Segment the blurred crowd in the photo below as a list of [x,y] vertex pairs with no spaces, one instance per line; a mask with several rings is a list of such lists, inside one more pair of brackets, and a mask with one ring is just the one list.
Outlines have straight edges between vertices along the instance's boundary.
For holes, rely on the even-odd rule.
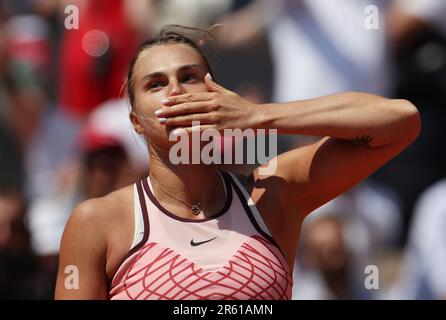
[[[102,196],[147,175],[148,161],[146,145],[132,130],[128,117],[129,104],[125,96],[124,80],[129,62],[138,44],[169,23],[201,28],[212,28],[216,36],[210,56],[219,83],[255,102],[303,100],[344,91],[365,91],[385,96],[409,99],[420,109],[423,124],[422,133],[416,142],[366,181],[312,213],[304,222],[295,270],[293,299],[446,299],[446,291],[446,153],[442,142],[446,105],[446,2],[441,0],[90,0],[0,0],[0,299],[51,299],[53,295],[61,234],[73,207],[82,200]],[[279,138],[279,153],[314,141],[317,137],[284,137]],[[376,266],[379,276],[373,287],[367,286],[368,266]]]

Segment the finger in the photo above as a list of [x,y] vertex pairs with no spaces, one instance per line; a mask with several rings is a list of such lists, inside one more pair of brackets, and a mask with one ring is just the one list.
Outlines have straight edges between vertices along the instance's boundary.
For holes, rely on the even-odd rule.
[[186,135],[190,134],[194,132],[199,132],[201,133],[209,129],[213,129],[217,130],[216,126],[212,125],[199,125],[199,126],[179,127],[173,130],[171,133],[174,137],[180,136],[182,135]]
[[188,114],[180,116],[168,118],[162,118],[160,119],[160,123],[166,126],[189,126],[193,124],[193,122],[198,122],[201,124],[217,124],[216,117],[214,114],[204,113],[195,113],[193,114]]
[[[212,129],[216,129],[216,126],[214,125],[199,125],[201,126],[196,126],[183,128],[184,132],[188,134],[195,132],[199,132],[201,133],[205,131],[205,130]],[[175,130],[174,133],[175,135]]]
[[210,74],[211,73],[207,73],[204,79],[205,81],[205,83],[209,91],[213,92],[222,93],[226,91],[227,89],[220,85],[215,82]]
[[180,104],[170,107],[165,107],[156,111],[155,110],[155,115],[161,118],[167,118],[186,114],[211,112],[217,109],[216,103],[208,101],[203,101],[201,102],[189,102]]
[[194,102],[207,101],[211,100],[215,98],[215,93],[211,92],[201,92],[199,93],[189,93],[175,96],[171,96],[166,98],[161,101],[162,104],[166,106],[172,106],[178,104],[189,102]]

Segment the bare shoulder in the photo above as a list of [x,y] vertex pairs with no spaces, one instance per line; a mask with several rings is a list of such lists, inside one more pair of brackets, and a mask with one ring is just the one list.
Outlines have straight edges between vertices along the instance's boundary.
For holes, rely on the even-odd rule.
[[[133,186],[128,186],[100,198],[87,200],[76,206],[71,215],[65,228],[61,243],[58,278],[56,286],[56,299],[105,299],[107,289],[107,274],[106,270],[111,261],[113,266],[127,248],[131,240],[133,224]],[[65,286],[66,266],[76,266],[78,273],[82,275],[79,279],[79,290],[67,290]]]
[[[107,287],[107,276],[105,269],[110,255],[112,235],[114,231],[119,230],[117,227],[120,223],[125,230],[126,214],[130,210],[126,206],[132,205],[133,194],[132,187],[128,186],[106,196],[85,201],[76,206],[71,215],[65,228],[61,243],[59,263],[59,269],[56,287],[55,299],[105,299]],[[67,290],[65,283],[67,266],[75,266],[78,274],[83,275],[79,277],[78,290]],[[121,237],[118,232],[115,237]]]
[[108,236],[116,226],[122,223],[126,220],[126,212],[133,211],[133,186],[127,186],[103,197],[90,199],[82,202],[75,207],[72,213],[65,229],[64,235],[70,235],[71,232],[75,232],[76,238],[88,241],[92,240],[107,241]]
[[105,196],[99,198],[95,198],[84,201],[77,205],[73,211],[72,218],[87,222],[94,223],[96,222],[102,223],[110,219],[110,217],[118,214],[129,205],[133,203],[133,186],[131,185],[115,191]]

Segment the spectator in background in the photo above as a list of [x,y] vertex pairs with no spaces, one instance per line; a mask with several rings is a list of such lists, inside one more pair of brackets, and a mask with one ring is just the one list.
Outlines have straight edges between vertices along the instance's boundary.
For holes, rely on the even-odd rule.
[[160,2],[160,12],[159,10],[160,17],[157,23],[156,29],[161,29],[162,26],[169,24],[175,24],[200,28],[208,28],[212,26],[219,17],[226,13],[230,6],[232,0],[165,0]]
[[[445,102],[446,52],[446,2],[441,0],[407,0],[396,2],[391,17],[393,29],[392,36],[397,47],[400,60],[401,74],[406,77],[399,89],[410,94],[423,105],[424,129],[416,148],[412,153],[418,158],[418,188],[423,188],[428,182],[436,181],[426,189],[418,199],[412,220],[405,256],[401,266],[400,275],[388,297],[394,299],[446,299],[446,279],[445,275],[446,255],[444,248],[446,241],[446,185],[445,180],[437,181],[440,177],[446,176],[444,164],[446,160],[446,155],[443,140],[438,138],[444,135],[444,126],[443,122],[446,116]],[[431,158],[426,158],[425,154],[430,154]],[[412,77],[407,77],[409,71]]]
[[80,181],[80,188],[82,195],[82,200],[101,197],[121,187],[129,181],[124,182],[121,180],[132,178],[127,176],[127,170],[128,157],[122,144],[113,136],[104,134],[99,132],[93,128],[88,128],[83,132],[84,139],[83,151],[84,155],[82,164],[83,170]]
[[[260,1],[206,0],[167,0],[160,3],[160,17],[157,23],[157,30],[167,24],[176,24],[207,29],[211,29],[212,33],[218,35],[218,40],[215,48],[208,48],[207,53],[215,67],[218,74],[220,83],[242,95],[255,95],[258,100],[269,101],[271,96],[271,83],[272,67],[267,44],[262,32],[251,32],[252,29],[259,30],[258,24],[260,21],[263,27],[271,20],[266,18],[261,14],[268,11],[276,12],[276,6],[270,1],[264,0]],[[275,16],[269,12],[267,16]]]
[[[384,1],[307,0],[259,1],[237,1],[245,2],[238,11],[222,20],[227,30],[220,35],[220,41],[230,49],[248,43],[252,46],[253,39],[258,39],[266,31],[271,54],[273,72],[275,76],[272,91],[273,101],[284,101],[295,99],[302,100],[321,95],[327,95],[340,91],[366,91],[388,96],[392,93],[390,59],[387,45],[388,37],[385,18],[388,11],[388,3]],[[343,197],[333,205],[337,212],[336,219],[349,217],[347,225],[338,228],[345,238],[349,233],[350,243],[357,245],[347,249],[349,257],[351,281],[361,284],[365,266],[372,260],[373,254],[389,245],[395,245],[402,233],[402,214],[399,202],[391,189],[369,181]],[[341,296],[330,292],[330,283],[318,282],[318,292],[324,291],[328,294],[304,294],[309,292],[310,273],[300,271],[297,263],[294,298],[322,298],[327,295],[335,298]],[[300,138],[281,137],[279,141],[279,153],[285,151],[295,144],[301,145],[310,142],[315,138]],[[367,28],[365,9],[372,4],[378,8],[378,16],[374,17],[378,30]],[[361,287],[351,291],[349,283],[348,296],[358,298],[365,298],[371,295]]]
[[30,249],[29,236],[25,221],[26,205],[22,195],[18,192],[12,189],[8,190],[2,189],[0,192],[0,292],[0,299],[50,299],[52,295],[55,279],[47,269],[42,264]]
[[420,197],[415,208],[415,214],[413,218],[406,253],[398,279],[387,298],[396,299],[446,299],[446,251],[445,247],[446,241],[446,180],[442,180],[427,189]]
[[79,25],[79,30],[65,30],[63,37],[61,52],[59,105],[73,117],[84,118],[96,107],[101,103],[109,99],[116,98],[120,96],[126,72],[126,68],[139,41],[138,35],[131,26],[124,13],[124,0],[98,0],[94,1],[88,1],[79,14],[83,21]]
[[146,173],[148,158],[145,153],[146,147],[138,137],[134,136],[128,121],[128,103],[126,99],[112,100],[100,105],[90,114],[77,137],[76,145],[79,155],[56,172],[54,189],[48,190],[46,195],[37,197],[33,201],[30,211],[30,227],[33,249],[38,255],[48,257],[52,265],[56,264],[59,250],[59,245],[63,230],[70,213],[75,205],[81,201],[96,197],[100,197],[136,180]]
[[0,179],[0,184],[2,188],[11,188],[20,189],[24,183],[24,172],[22,160],[32,137],[36,130],[40,120],[40,116],[44,108],[45,98],[40,86],[38,77],[32,65],[26,61],[18,59],[12,55],[11,42],[13,34],[7,24],[0,25],[0,154],[8,156],[2,156],[0,160],[0,166],[6,170],[1,170]]
[[420,30],[433,28],[438,30],[444,35],[446,35],[446,20],[443,18],[446,10],[446,3],[441,0],[397,0],[393,2],[392,9],[389,16],[388,22],[390,26],[390,31],[391,43],[399,45],[403,42],[413,41],[414,36],[419,35]]
[[281,0],[273,2],[266,0],[232,0],[229,12],[218,20],[222,31],[219,34],[220,46],[223,48],[234,49],[240,47],[248,46],[255,42],[264,35],[265,31],[269,26],[281,13],[284,8],[285,1]]
[[[221,57],[216,66],[222,84],[244,96],[251,96],[258,102],[290,96],[299,99],[318,93],[322,94],[352,86],[352,90],[365,90],[388,95],[391,91],[385,34],[390,36],[391,47],[397,51],[400,73],[398,95],[412,100],[422,108],[424,128],[418,141],[399,157],[380,170],[379,180],[397,186],[404,199],[412,201],[423,188],[446,174],[444,165],[446,157],[441,139],[445,114],[444,104],[445,54],[444,36],[446,29],[444,20],[446,3],[442,0],[358,1],[332,0],[205,0],[121,0],[106,1],[90,0],[38,0],[16,1],[8,0],[0,2],[0,21],[10,21],[0,27],[0,154],[9,156],[0,158],[0,190],[19,189],[24,183],[30,197],[32,246],[40,256],[57,255],[61,228],[65,223],[69,208],[81,198],[106,192],[95,187],[97,178],[80,187],[81,160],[94,164],[88,169],[97,172],[92,176],[119,182],[119,178],[101,174],[103,166],[110,164],[127,167],[127,160],[137,164],[139,150],[146,147],[129,148],[135,140],[131,136],[125,144],[125,156],[120,146],[102,157],[101,152],[79,155],[74,139],[82,125],[73,115],[85,121],[93,110],[102,108],[98,102],[119,96],[122,83],[118,73],[128,67],[123,58],[131,50],[120,41],[137,42],[139,34],[150,34],[153,26],[170,22],[205,27],[219,21],[218,17],[229,10],[232,14],[221,20],[227,31],[221,38]],[[75,3],[81,9],[80,30],[63,30],[64,6]],[[380,30],[364,30],[364,8],[372,3],[380,9]],[[50,102],[54,104],[58,92],[57,85],[61,84],[61,101],[67,101],[58,114],[43,112],[50,107],[41,84],[48,85]],[[59,75],[60,84],[51,72],[59,68],[45,68],[45,59],[57,67],[60,36],[64,38],[63,67]],[[34,46],[35,50],[21,40],[32,40],[38,44],[36,35],[53,46],[53,55],[47,58],[44,46]],[[107,117],[98,116],[95,127],[107,126],[114,118],[112,111]],[[370,236],[379,234],[382,226],[394,231],[393,224],[372,223],[374,232]],[[279,152],[287,149],[298,140],[281,139]],[[143,167],[122,169],[131,171],[130,177],[138,176],[147,164],[143,159]],[[333,229],[348,230],[337,214],[337,224],[329,224]],[[363,193],[361,206],[370,209],[367,193]],[[83,36],[95,28],[107,34],[95,33],[89,38]],[[296,282],[297,295],[301,294],[302,283],[299,276]],[[282,57],[288,59],[286,69],[279,63]],[[109,46],[103,55],[96,57],[104,48],[108,40]],[[160,22],[156,20],[159,5],[162,11]],[[409,184],[407,172],[416,172]],[[357,214],[353,205],[347,213]],[[347,252],[354,257],[356,253],[346,247]],[[271,81],[273,72],[276,76],[275,85]],[[23,173],[22,157],[27,169]],[[111,104],[125,103],[116,99]],[[11,14],[28,13],[18,15],[10,19]],[[44,23],[35,13],[46,19]],[[113,182],[105,188],[114,188]],[[406,260],[409,265],[418,262]],[[390,19],[383,19],[388,12]],[[291,86],[300,90],[290,91]],[[15,277],[11,272],[4,275]],[[365,227],[367,221],[360,220]]]
[[29,14],[31,15],[19,15],[11,17],[5,26],[7,47],[9,59],[5,76],[9,87],[9,96],[11,104],[9,110],[9,121],[13,128],[14,133],[21,145],[25,154],[34,136],[40,127],[42,116],[45,111],[48,102],[45,90],[45,73],[48,66],[48,50],[47,25],[43,19],[38,16]]
[[[127,120],[128,112],[130,105],[128,98],[121,99],[113,99],[105,102],[98,106],[89,116],[84,126],[84,133],[92,132],[103,136],[114,137],[125,150],[128,157],[130,168],[134,172],[131,176],[139,176],[147,171],[149,158],[146,151],[147,147],[141,137],[136,135],[133,131]],[[89,143],[88,135],[83,138],[83,142],[84,149],[88,149]]]
[[[398,198],[394,193],[385,186],[370,181],[366,181],[345,194],[328,203],[315,211],[306,219],[302,228],[302,244],[298,251],[295,273],[296,280],[293,292],[293,299],[368,299],[381,297],[364,287],[364,271],[367,265],[377,264],[376,259],[377,254],[389,251],[395,248],[402,230],[402,218]],[[386,290],[386,284],[382,282],[380,289]]]
[[305,227],[305,231],[302,235],[301,251],[302,265],[306,269],[305,273],[295,276],[296,281],[293,298],[298,300],[305,299],[315,300],[316,299],[353,299],[358,298],[357,289],[352,282],[351,257],[351,253],[346,246],[344,231],[344,226],[341,220],[335,217],[318,217]]
[[[155,1],[137,0],[116,0],[108,1],[61,1],[48,7],[38,3],[34,4],[36,9],[48,16],[57,9],[65,18],[64,5],[74,4],[80,9],[79,29],[63,30],[60,52],[60,65],[58,77],[58,101],[53,101],[57,106],[45,115],[39,131],[35,134],[29,151],[26,156],[27,192],[30,196],[30,227],[32,248],[40,257],[46,257],[48,264],[54,266],[57,262],[60,240],[64,226],[74,204],[86,198],[109,192],[122,183],[116,176],[119,172],[110,170],[110,166],[117,170],[122,167],[127,167],[129,154],[118,136],[119,145],[103,152],[102,140],[98,145],[83,144],[80,150],[78,143],[79,131],[87,131],[85,122],[90,122],[90,114],[95,114],[95,109],[102,109],[101,105],[111,99],[120,97],[129,60],[138,42],[141,34],[146,35],[150,32]],[[112,115],[105,118],[94,116],[101,120],[88,128],[89,134],[84,138],[84,142],[96,135],[97,130],[105,127],[116,131],[111,134],[115,137],[122,134],[122,126],[117,129]],[[126,175],[130,180],[139,175],[132,167]],[[130,138],[126,138],[126,143],[132,139],[130,126],[126,123]],[[64,27],[63,21],[59,21],[59,27]],[[135,140],[130,148],[136,145]],[[116,108],[124,107],[120,104]]]
[[[446,2],[441,0],[400,0],[394,2],[389,19],[391,40],[396,52],[399,72],[401,79],[398,91],[419,102],[423,116],[423,131],[419,140],[405,155],[415,160],[415,165],[412,169],[417,171],[415,183],[410,183],[416,188],[415,192],[405,191],[406,196],[417,200],[411,222],[406,248],[397,279],[386,297],[392,299],[446,299],[446,252],[444,248],[446,243],[446,180],[437,181],[446,175],[444,164],[446,160],[444,144],[441,138],[444,134],[444,120],[446,116],[445,102],[446,50]],[[406,164],[405,159],[401,159],[393,164],[387,170],[398,173]],[[430,185],[418,198],[417,195],[426,185]],[[401,182],[403,186],[406,180],[401,171]],[[384,171],[382,176],[389,175],[388,171]]]
[[[423,130],[417,142],[407,149],[407,152],[375,174],[374,178],[383,183],[392,184],[398,191],[402,197],[406,221],[409,221],[416,200],[425,189],[446,175],[446,150],[442,138],[444,134],[444,120],[446,116],[446,25],[444,17],[446,16],[446,2],[442,0],[403,0],[392,2],[388,20],[390,39],[394,54],[396,86],[394,91],[396,96],[401,96],[416,102],[421,107]],[[410,176],[411,182],[407,183]]]
[[[270,10],[279,13],[272,19],[266,19],[272,22],[267,27],[267,35],[270,46],[272,60],[274,68],[274,81],[272,91],[272,100],[278,102],[310,99],[315,96],[322,96],[345,91],[365,91],[389,97],[391,90],[390,64],[387,48],[387,39],[385,21],[385,15],[388,1],[374,0],[361,0],[357,1],[341,0],[283,0],[273,3],[280,11]],[[365,23],[367,16],[364,11],[370,4],[379,8],[379,30],[370,30],[366,28]],[[303,145],[312,142],[315,138],[307,138],[283,137],[280,141],[286,151],[294,145]]]
[[81,5],[82,1],[78,0],[30,0],[31,9],[33,14],[38,16],[45,21],[47,26],[46,30],[48,39],[46,44],[48,52],[47,62],[48,66],[44,70],[45,87],[49,100],[49,109],[55,109],[55,101],[57,101],[57,96],[59,83],[58,78],[59,74],[60,56],[60,49],[62,36],[64,29],[64,21],[66,17],[65,9],[66,5],[71,4]]
[[[308,99],[315,96],[326,95],[349,90],[366,91],[387,96],[390,92],[389,66],[386,43],[387,39],[385,21],[386,6],[387,1],[373,0],[350,1],[346,0],[287,0],[280,15],[273,21],[268,30],[275,70],[274,98],[278,101],[286,101],[292,99]],[[377,30],[367,28],[365,23],[367,16],[364,9],[372,4],[379,9],[378,14],[379,22]]]
[[[32,199],[50,194],[53,189],[57,189],[57,172],[61,171],[72,162],[76,155],[75,143],[74,139],[88,114],[100,104],[122,94],[121,89],[123,85],[128,59],[132,53],[138,40],[138,34],[150,32],[141,22],[145,18],[150,18],[154,7],[149,6],[150,2],[139,0],[131,1],[127,0],[99,1],[57,1],[61,7],[35,4],[36,10],[49,15],[58,7],[63,12],[63,5],[74,4],[78,6],[80,13],[80,19],[79,30],[64,30],[61,50],[59,82],[59,102],[52,101],[53,104],[62,103],[46,114],[40,129],[35,135],[26,160],[29,190],[28,192]],[[39,186],[44,182],[49,187],[45,191]],[[63,23],[59,21],[59,27],[63,27]],[[138,15],[133,20],[136,11]],[[144,2],[148,6],[141,6]]]
[[47,62],[46,41],[46,23],[39,17],[32,14],[18,14],[14,15],[5,15],[0,26],[0,165],[0,284],[0,298],[5,299],[51,299],[55,279],[51,269],[46,268],[45,262],[35,255],[31,248],[29,231],[26,222],[28,205],[25,200],[26,180],[24,165],[32,141],[40,127],[47,103],[43,82],[43,76]]
[[19,193],[15,191],[2,189],[0,193],[0,250],[7,250],[13,252],[20,252],[28,249],[29,235],[25,226],[25,202]]
[[[254,1],[242,1],[241,9],[221,21],[228,25],[220,40],[231,48],[248,43],[252,44],[252,38],[261,38],[264,33],[269,47],[272,70],[274,80],[271,84],[272,100],[279,102],[294,100],[303,100],[344,91],[365,91],[387,96],[391,94],[391,71],[387,45],[386,22],[385,18],[389,2],[380,0],[361,0],[357,1],[339,0],[281,0],[275,1],[258,0]],[[284,147],[278,148],[280,152],[287,151],[295,144],[300,145],[311,143],[315,138],[282,137],[278,142]],[[364,9],[370,5],[377,6],[379,15],[374,19],[379,22],[377,30],[367,28],[365,22],[368,17]],[[269,67],[261,69],[265,72],[269,71]]]

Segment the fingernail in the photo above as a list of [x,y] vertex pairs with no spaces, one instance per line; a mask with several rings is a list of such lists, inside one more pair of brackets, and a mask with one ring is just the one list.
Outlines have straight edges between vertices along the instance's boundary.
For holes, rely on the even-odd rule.
[[210,73],[207,73],[206,76],[207,77],[211,80],[213,81],[213,79]]
[[165,98],[167,99],[163,99],[162,98],[161,103],[165,105],[169,104],[169,99]]
[[159,118],[159,122],[162,124],[166,122],[168,120],[165,118]]
[[163,110],[161,109],[159,109],[155,111],[155,115],[158,116],[160,116],[163,112]]

